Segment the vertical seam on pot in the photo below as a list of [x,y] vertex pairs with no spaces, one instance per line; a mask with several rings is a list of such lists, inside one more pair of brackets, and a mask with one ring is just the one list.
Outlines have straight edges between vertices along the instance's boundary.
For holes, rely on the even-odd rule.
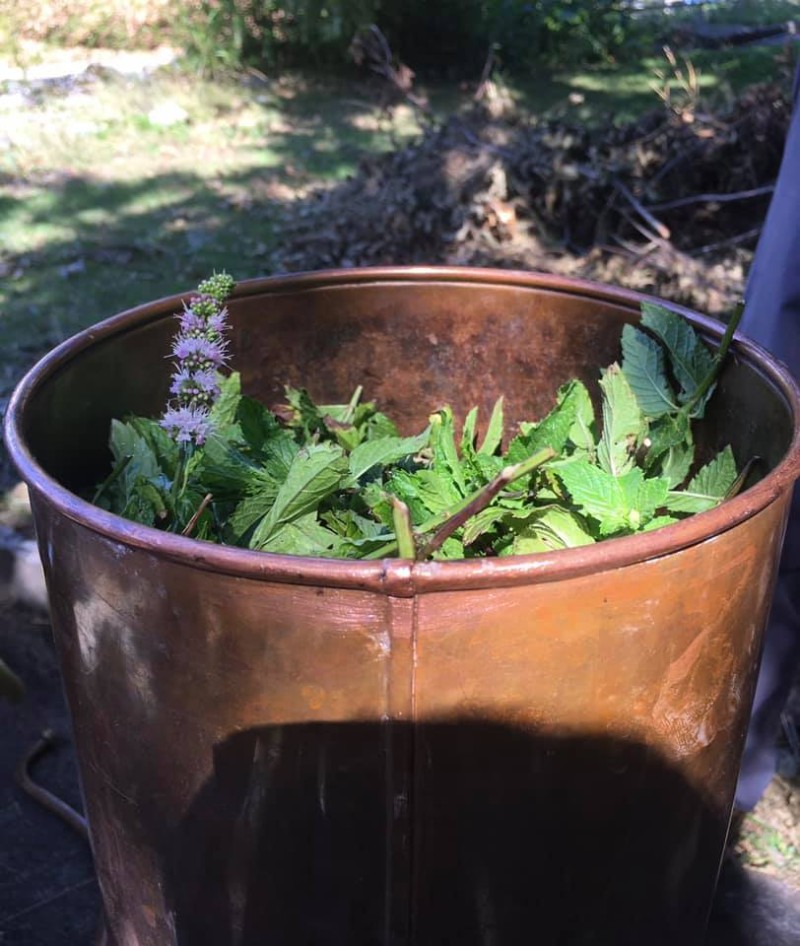
[[399,583],[400,595],[387,594],[386,612],[389,637],[387,684],[384,712],[386,731],[386,809],[387,828],[385,916],[383,932],[383,946],[408,943],[413,901],[414,855],[413,816],[415,740],[414,724],[415,652],[418,600],[403,594],[404,586]]
[[417,712],[417,660],[419,595],[415,594],[412,600],[411,621],[411,675],[410,688],[412,736],[410,741],[409,756],[410,774],[407,807],[410,833],[409,854],[409,892],[407,925],[408,937],[408,946],[412,946],[416,941],[415,918],[415,906],[417,902],[418,832],[416,828],[416,809],[419,754],[417,750],[418,729]]

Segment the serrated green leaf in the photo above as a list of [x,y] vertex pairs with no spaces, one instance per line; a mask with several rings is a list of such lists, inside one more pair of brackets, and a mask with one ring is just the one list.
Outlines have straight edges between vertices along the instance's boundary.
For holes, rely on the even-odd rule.
[[293,464],[301,448],[293,439],[288,431],[284,431],[272,438],[267,445],[268,449],[263,460],[264,469],[276,482],[281,483],[286,479]]
[[370,411],[369,415],[363,422],[365,439],[385,437],[395,437],[399,436],[399,432],[394,422],[382,412],[374,410],[374,405],[369,404]]
[[476,454],[474,461],[474,467],[479,476],[480,483],[475,485],[483,485],[489,482],[507,465],[507,461],[502,457],[496,455],[480,454]]
[[432,469],[421,469],[413,473],[396,468],[392,473],[386,485],[386,491],[396,496],[408,505],[415,525],[454,508],[464,500],[447,474],[442,474]]
[[489,532],[508,515],[508,510],[500,506],[490,505],[471,517],[464,526],[462,541],[465,546],[473,544],[476,540]]
[[115,470],[104,486],[103,505],[111,511],[131,520],[147,525],[153,525],[162,518],[169,501],[168,495],[171,482],[164,472],[158,455],[151,443],[152,438],[139,432],[153,433],[148,426],[155,422],[134,418],[129,422],[111,421],[110,447],[115,460]]
[[616,477],[585,459],[578,460],[558,466],[556,472],[573,501],[582,513],[591,517],[599,522],[604,533],[610,533],[626,527],[628,508],[623,491]]
[[430,439],[430,429],[428,428],[417,436],[404,438],[388,437],[366,440],[354,448],[349,458],[350,478],[345,486],[355,486],[362,476],[377,466],[384,467],[416,454],[426,446]]
[[582,521],[573,513],[557,505],[550,505],[537,510],[516,530],[512,546],[514,554],[528,554],[582,546],[594,543],[594,538],[590,535]]
[[651,465],[669,449],[683,445],[689,446],[693,444],[690,422],[688,417],[682,413],[664,416],[654,421],[650,426],[647,437],[650,443],[647,455],[646,465]]
[[502,396],[497,399],[494,405],[488,426],[483,440],[477,452],[482,455],[494,455],[501,445],[504,429],[504,414],[503,410],[504,400]]
[[233,544],[241,544],[248,533],[259,521],[265,517],[274,504],[277,493],[277,486],[272,490],[265,490],[246,496],[237,504],[232,513],[228,516],[226,524],[226,533]]
[[464,473],[456,447],[454,425],[452,410],[448,407],[431,416],[430,435],[431,446],[433,453],[433,469],[441,475],[448,476],[462,497],[466,494],[468,490]]
[[287,403],[293,415],[289,421],[289,426],[295,429],[303,442],[309,442],[315,434],[326,429],[322,410],[314,403],[306,389],[302,388],[298,389],[288,386],[284,389]]
[[636,467],[619,479],[628,508],[628,518],[629,526],[635,530],[640,528],[647,522],[653,518],[657,510],[663,506],[669,490],[669,481],[662,477],[646,477],[640,468]]
[[649,418],[657,418],[669,413],[677,412],[680,406],[675,403],[676,398],[667,378],[664,349],[661,344],[643,332],[630,325],[625,325],[622,334],[622,349],[623,353],[622,370],[636,398],[643,413]]
[[629,532],[641,529],[664,503],[668,494],[668,483],[666,479],[653,477],[646,479],[640,467],[634,467],[625,474],[615,476],[583,459],[557,467],[557,473],[573,500],[583,514],[597,520],[602,536],[622,531]]
[[333,530],[339,537],[355,540],[366,538],[382,537],[387,540],[393,537],[386,532],[382,523],[366,516],[362,515],[351,509],[334,508],[326,511],[320,516],[322,523]]
[[603,430],[597,453],[599,463],[602,470],[614,476],[620,476],[630,471],[634,464],[634,454],[637,446],[644,438],[647,432],[647,424],[636,398],[625,376],[617,364],[613,364],[604,371],[600,381],[600,386],[603,398]]
[[384,486],[377,481],[371,481],[359,490],[359,499],[371,516],[381,523],[384,528],[390,528],[392,523],[391,497]]
[[365,560],[371,559],[393,557],[397,555],[397,543],[393,533],[384,532],[377,535],[365,537],[359,539],[343,538],[336,551],[336,557]]
[[288,432],[284,430],[273,413],[259,402],[243,395],[239,401],[235,418],[241,432],[245,445],[256,455],[262,454],[272,440],[280,436],[288,438]]
[[129,456],[131,460],[126,470],[126,475],[128,479],[132,480],[139,476],[147,478],[158,476],[160,470],[158,460],[154,450],[144,437],[136,429],[134,424],[112,420],[111,427],[110,447],[115,460],[119,461]]
[[665,505],[668,511],[694,514],[712,509],[722,501],[737,479],[737,470],[732,448],[728,445],[711,461],[699,470],[684,490],[670,492]]
[[700,469],[696,475],[689,483],[689,489],[696,492],[714,496],[719,499],[723,499],[735,481],[737,474],[736,462],[731,446],[727,445],[710,462]]
[[[653,303],[643,302],[641,324],[656,334],[666,346],[671,369],[681,388],[679,399],[683,404],[692,398],[700,385],[714,367],[713,356],[689,322],[666,307]],[[704,408],[712,391],[712,387],[691,412],[694,417],[702,417]]]
[[438,560],[459,560],[465,558],[465,549],[463,543],[455,536],[450,536],[443,544],[433,555],[433,559]]
[[321,502],[340,487],[348,473],[348,463],[341,448],[328,442],[303,448],[294,458],[286,478],[279,487],[273,506],[256,528],[250,540],[250,547],[257,549],[263,548],[280,527],[311,511],[315,511]]
[[131,520],[151,527],[163,521],[167,510],[166,497],[151,481],[143,477],[139,477],[129,485],[126,503],[121,510],[115,509],[120,515]]
[[237,412],[241,398],[241,380],[239,372],[232,372],[228,377],[218,373],[218,379],[220,386],[220,394],[210,410],[210,418],[213,428],[220,433],[235,424]]
[[331,530],[321,525],[317,519],[316,512],[312,511],[289,522],[285,522],[270,535],[258,548],[262,551],[282,554],[308,556],[329,556],[336,553],[341,544],[341,539]]
[[670,489],[675,489],[685,480],[693,464],[695,452],[693,444],[682,443],[670,448],[663,453],[653,471],[657,475],[663,477],[668,481]]
[[561,390],[567,389],[564,400],[568,400],[574,405],[575,419],[569,430],[568,438],[579,450],[584,451],[593,456],[596,448],[596,438],[594,430],[594,409],[589,392],[582,382],[575,380],[564,386]]
[[[556,405],[544,419],[535,424],[520,424],[520,434],[511,441],[506,456],[506,463],[516,463],[521,462],[547,446],[558,454],[563,453],[568,441],[574,436],[583,441],[590,436],[589,428],[593,419],[593,412],[588,392],[580,382],[572,381],[560,387],[556,399]],[[592,437],[590,447],[594,446]]]
[[155,457],[159,468],[159,473],[164,473],[171,476],[177,464],[180,452],[179,446],[167,432],[161,426],[159,421],[147,418],[137,417],[129,417],[128,423],[147,443]]
[[273,500],[277,492],[278,482],[261,466],[228,441],[213,433],[205,443],[194,471],[194,475],[205,490],[211,493],[216,501],[236,501],[244,495],[266,490],[271,492]]
[[476,452],[475,445],[476,431],[478,412],[478,407],[474,406],[467,414],[462,428],[461,445],[461,453],[462,457],[474,458]]
[[641,531],[645,532],[650,531],[670,525],[680,521],[677,517],[666,515],[661,515],[655,517],[645,524]]

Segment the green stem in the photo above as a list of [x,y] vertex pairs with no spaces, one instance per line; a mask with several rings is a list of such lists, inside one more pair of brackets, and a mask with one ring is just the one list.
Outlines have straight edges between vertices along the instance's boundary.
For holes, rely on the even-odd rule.
[[[556,455],[552,448],[544,448],[520,463],[506,467],[488,484],[475,493],[456,509],[441,525],[427,544],[416,556],[420,561],[429,557],[442,546],[445,541],[461,526],[468,520],[490,504],[497,494],[513,482],[529,474]],[[428,523],[426,531],[430,529],[432,523]]]
[[187,487],[189,474],[188,467],[193,451],[192,445],[183,443],[179,448],[179,455],[171,490],[173,504],[173,508],[177,511],[178,500],[184,494]]
[[724,496],[725,501],[735,496],[740,492],[753,468],[762,459],[756,455],[749,459],[733,483]]
[[743,314],[744,310],[744,304],[740,303],[735,308],[726,328],[714,358],[711,369],[698,386],[691,398],[683,405],[679,413],[690,416],[693,409],[705,396],[711,387],[715,383]]
[[100,484],[95,493],[92,500],[92,505],[97,505],[98,501],[107,488],[113,484],[122,474],[134,457],[131,455],[126,455],[116,464],[107,478]]
[[341,423],[346,424],[350,424],[355,414],[355,411],[359,403],[363,393],[363,386],[359,384],[356,388],[344,413]]
[[407,505],[395,496],[391,498],[394,529],[397,541],[398,558],[414,560],[416,552],[410,513]]

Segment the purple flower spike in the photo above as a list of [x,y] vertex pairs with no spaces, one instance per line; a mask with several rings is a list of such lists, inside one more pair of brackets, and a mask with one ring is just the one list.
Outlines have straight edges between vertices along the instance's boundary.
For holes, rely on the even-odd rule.
[[173,400],[169,403],[161,421],[161,426],[179,443],[202,445],[213,429],[210,411],[220,392],[218,372],[227,362],[227,310],[223,303],[234,287],[233,279],[225,273],[217,274],[200,284],[200,294],[191,298],[190,302],[178,316],[179,328],[172,345],[172,353],[175,363],[170,390]]
[[185,335],[189,335],[195,333],[202,333],[205,329],[205,323],[201,316],[194,312],[190,307],[186,307],[185,311],[179,315],[180,327],[180,332]]
[[178,443],[187,443],[192,442],[201,446],[205,441],[212,428],[207,408],[192,406],[188,407],[170,408],[165,412],[160,424]]

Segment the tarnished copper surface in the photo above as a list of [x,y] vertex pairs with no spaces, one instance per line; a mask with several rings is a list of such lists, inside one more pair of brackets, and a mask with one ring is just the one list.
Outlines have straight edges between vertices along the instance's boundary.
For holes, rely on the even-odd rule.
[[[268,555],[212,546],[127,523],[81,501],[75,493],[102,476],[109,418],[129,412],[157,413],[166,394],[175,297],[123,314],[68,342],[37,366],[17,390],[7,416],[7,442],[32,495],[111,939],[118,946],[300,945],[437,946],[444,944],[700,944],[720,859],[791,486],[800,468],[800,401],[790,377],[757,347],[740,339],[701,437],[707,451],[731,442],[740,461],[757,453],[770,472],[720,508],[658,532],[555,554],[459,563],[336,562]],[[324,401],[348,398],[357,382],[410,432],[424,425],[429,410],[448,401],[460,414],[477,402],[486,418],[497,395],[505,394],[510,423],[545,413],[559,384],[576,375],[590,381],[617,355],[621,325],[637,319],[639,296],[555,277],[481,270],[395,269],[327,273],[243,283],[230,306],[235,329],[234,360],[249,393],[277,401],[284,383],[302,383]],[[720,326],[692,317],[712,341]]]

